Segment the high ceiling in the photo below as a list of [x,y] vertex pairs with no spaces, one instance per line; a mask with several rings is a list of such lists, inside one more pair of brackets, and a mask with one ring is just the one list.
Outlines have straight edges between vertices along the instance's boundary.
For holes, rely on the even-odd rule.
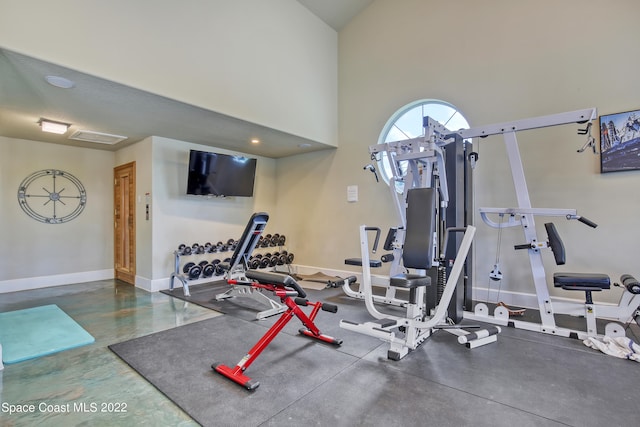
[[[267,157],[278,158],[310,151],[328,149],[328,145],[149,93],[6,50],[0,49],[0,135],[13,138],[35,140],[60,144],[108,150],[117,150],[153,135],[201,144],[219,147]],[[337,31],[374,0],[297,0]],[[110,144],[73,140],[68,137],[79,130],[126,136],[125,141]],[[37,121],[44,117],[72,124],[69,130],[64,136],[42,132]],[[62,76],[75,82],[73,90],[62,89],[46,82],[45,76]],[[262,144],[254,145],[248,141],[258,135]]]

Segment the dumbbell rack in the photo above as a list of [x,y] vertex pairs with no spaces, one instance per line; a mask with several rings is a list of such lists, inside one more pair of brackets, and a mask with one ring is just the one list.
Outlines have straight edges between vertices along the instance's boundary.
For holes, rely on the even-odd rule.
[[[212,277],[221,277],[227,272],[218,265],[229,261],[228,257],[222,260],[216,259],[209,262],[202,260],[198,264],[191,262],[182,264],[182,257],[203,256],[226,252],[231,253],[235,250],[236,239],[229,239],[226,243],[218,242],[215,246],[208,242],[204,246],[194,243],[190,248],[182,244],[174,253],[174,270],[170,276],[170,292],[174,289],[176,279],[181,283],[185,296],[190,297],[189,285],[204,283],[213,280]],[[262,237],[255,248],[261,252],[249,258],[249,268],[256,270],[262,270],[286,264],[292,264],[295,255],[282,249],[287,240],[284,235],[276,234],[272,235],[268,234]],[[276,253],[270,253],[276,247],[280,248]],[[214,271],[206,270],[213,267]]]

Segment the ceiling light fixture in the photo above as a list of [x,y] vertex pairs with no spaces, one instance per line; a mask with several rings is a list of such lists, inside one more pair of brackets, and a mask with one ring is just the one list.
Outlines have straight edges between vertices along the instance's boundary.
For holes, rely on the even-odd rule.
[[259,144],[260,142],[260,140],[256,138],[252,138],[254,139],[251,139],[251,143],[254,144]]
[[69,89],[74,87],[75,86],[75,82],[66,78],[58,76],[50,75],[46,76],[45,75],[45,80],[50,84],[56,87],[65,89]]
[[65,134],[70,126],[71,125],[66,123],[53,121],[46,119],[41,118],[38,123],[41,127],[42,131],[52,133],[59,134]]

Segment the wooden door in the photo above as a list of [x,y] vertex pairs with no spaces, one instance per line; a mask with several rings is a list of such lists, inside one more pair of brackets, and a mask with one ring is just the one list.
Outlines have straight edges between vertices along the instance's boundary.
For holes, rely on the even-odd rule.
[[114,168],[114,260],[115,278],[135,286],[136,262],[136,226],[135,191],[136,187],[135,162],[131,162]]

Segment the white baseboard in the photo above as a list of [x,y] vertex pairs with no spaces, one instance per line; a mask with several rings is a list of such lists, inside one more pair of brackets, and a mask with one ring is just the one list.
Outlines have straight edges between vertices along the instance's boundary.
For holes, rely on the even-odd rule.
[[[158,292],[162,290],[166,290],[170,288],[170,278],[165,278],[152,280],[141,276],[135,276],[135,286],[141,289],[145,290],[149,292]],[[180,286],[180,284],[176,279],[176,286]]]
[[[500,301],[512,306],[533,309],[539,309],[537,295],[534,293],[526,293],[501,290],[499,293],[496,289],[483,288],[475,286],[472,292],[472,299],[479,302],[487,302],[495,303]],[[362,273],[343,270],[336,270],[313,266],[301,265],[291,265],[292,272],[302,274],[312,274],[319,271],[327,275],[333,275],[341,277],[356,276],[359,282],[362,280]],[[372,285],[384,285],[388,283],[388,277],[386,276],[372,274]],[[574,298],[558,297],[551,297],[552,302],[557,301],[583,303],[583,300]]]
[[[0,294],[4,293],[58,286],[102,280],[114,279],[114,269],[106,269],[93,271],[26,278],[0,281]],[[538,309],[538,300],[535,294],[508,291],[484,288],[475,286],[471,295],[475,301],[494,303],[500,301],[515,307]],[[310,274],[321,272],[327,275],[341,277],[356,276],[358,281],[362,281],[362,273],[345,270],[331,269],[314,266],[291,264],[290,269],[291,273]],[[135,286],[149,292],[158,292],[170,288],[170,277],[152,280],[141,276],[135,276]],[[388,283],[388,277],[372,274],[372,285],[383,285]],[[584,302],[582,300],[558,297],[552,297],[552,301]],[[176,281],[175,286],[182,286]],[[199,282],[194,280],[194,284]]]
[[99,270],[74,273],[24,278],[0,281],[0,294],[4,293],[28,290],[87,282],[112,279],[114,278],[114,269]]

